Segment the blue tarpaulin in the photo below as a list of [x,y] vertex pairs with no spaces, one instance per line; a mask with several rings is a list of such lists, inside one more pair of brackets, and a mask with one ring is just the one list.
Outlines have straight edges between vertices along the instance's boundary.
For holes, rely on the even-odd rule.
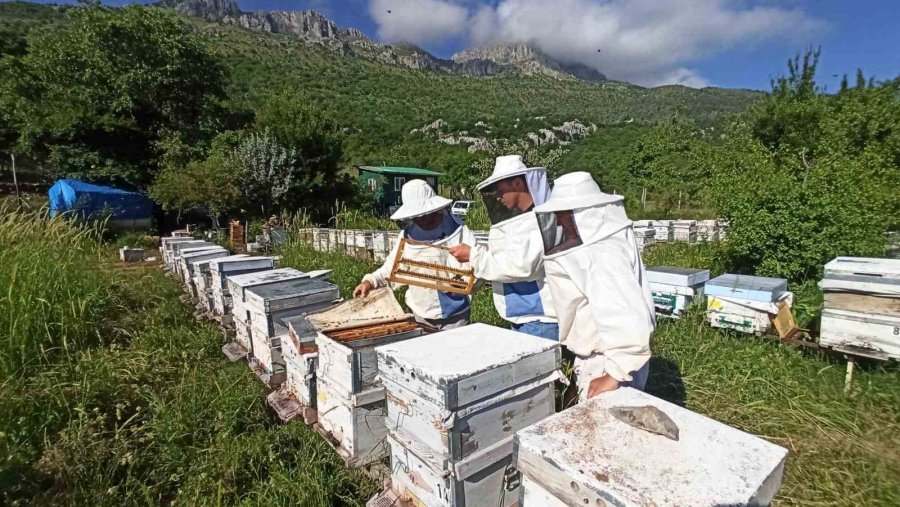
[[112,187],[93,184],[71,179],[60,179],[49,190],[50,211],[51,217],[61,212],[76,211],[81,218],[98,218],[105,217],[108,212],[112,220],[132,220],[151,219],[153,211],[153,201],[141,194]]

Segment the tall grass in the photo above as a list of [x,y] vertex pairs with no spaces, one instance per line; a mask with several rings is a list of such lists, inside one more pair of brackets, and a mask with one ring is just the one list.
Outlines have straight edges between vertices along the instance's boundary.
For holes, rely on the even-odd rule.
[[3,329],[13,332],[0,338],[5,363],[13,373],[0,378],[0,505],[50,504],[83,505],[248,505],[361,506],[378,487],[358,471],[348,470],[324,442],[301,422],[284,425],[277,422],[265,405],[265,390],[245,365],[227,363],[221,354],[222,335],[216,328],[196,322],[189,307],[178,300],[182,291],[175,280],[149,264],[127,265],[115,262],[112,248],[97,242],[97,232],[82,230],[64,221],[35,215],[4,213],[0,219],[0,304]]
[[67,355],[82,347],[99,343],[105,340],[102,331],[107,325],[103,318],[119,303],[119,293],[104,278],[98,244],[100,230],[80,228],[62,216],[49,218],[42,212],[24,212],[0,209],[0,287],[4,288],[0,296],[0,378],[27,373],[60,355]]

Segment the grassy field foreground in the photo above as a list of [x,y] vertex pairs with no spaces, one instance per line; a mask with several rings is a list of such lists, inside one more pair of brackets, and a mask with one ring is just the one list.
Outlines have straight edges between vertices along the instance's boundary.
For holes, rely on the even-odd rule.
[[[219,350],[222,338],[213,326],[196,323],[188,306],[180,301],[178,284],[155,265],[126,266],[114,260],[111,248],[99,244],[96,236],[58,220],[37,220],[35,216],[0,212],[0,504],[157,505],[362,505],[378,486],[358,473],[347,470],[324,442],[299,422],[280,426],[265,408],[263,388],[244,365],[227,363]],[[852,392],[843,394],[843,366],[825,358],[736,334],[715,332],[703,326],[698,312],[677,323],[663,322],[655,338],[650,390],[657,395],[785,446],[792,451],[778,503],[805,505],[900,505],[900,374],[872,367],[858,373]],[[301,245],[287,245],[282,264],[303,269],[331,268],[346,297],[371,264],[336,255],[315,253]],[[678,247],[648,251],[648,264],[701,264],[710,258],[704,250]],[[498,324],[487,290],[476,295],[474,319]]]

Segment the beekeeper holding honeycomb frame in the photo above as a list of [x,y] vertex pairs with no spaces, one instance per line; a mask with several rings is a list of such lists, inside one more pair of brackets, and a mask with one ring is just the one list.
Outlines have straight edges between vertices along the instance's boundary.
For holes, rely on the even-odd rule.
[[561,344],[575,354],[574,367],[579,399],[584,400],[625,385],[643,390],[649,373],[650,337],[655,328],[655,309],[640,253],[637,247],[631,221],[626,217],[622,196],[605,194],[587,172],[574,172],[557,178],[549,199],[534,209],[542,235],[544,248],[543,264],[547,283],[553,295],[559,322]]
[[[472,232],[448,211],[453,201],[440,196],[423,180],[414,179],[404,184],[401,190],[402,204],[390,218],[399,221],[410,221],[401,230],[397,241],[381,267],[363,277],[363,281],[354,289],[353,297],[362,297],[373,289],[386,286],[397,256],[401,238],[442,247],[451,247],[462,244],[475,245],[476,240]],[[470,296],[410,285],[406,294],[406,303],[418,322],[437,330],[445,330],[463,326],[469,323],[471,301]],[[443,264],[456,262],[444,249],[420,248],[420,259]],[[415,247],[408,247],[406,251],[415,251]],[[444,258],[434,258],[435,254]]]
[[542,263],[543,248],[541,236],[533,211],[534,206],[544,202],[550,191],[545,167],[527,167],[519,154],[497,157],[493,174],[478,185],[491,222],[487,245],[461,245],[450,249],[450,253],[460,262],[469,262],[478,278],[492,282],[494,304],[500,316],[510,322],[512,329],[531,335],[554,340],[558,339],[558,326],[551,293],[545,285]]

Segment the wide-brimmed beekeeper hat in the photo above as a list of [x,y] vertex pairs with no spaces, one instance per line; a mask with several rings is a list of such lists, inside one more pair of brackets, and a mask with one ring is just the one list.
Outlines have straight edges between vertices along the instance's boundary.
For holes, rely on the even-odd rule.
[[452,204],[452,200],[437,195],[430,185],[423,180],[415,179],[404,184],[401,191],[401,198],[402,204],[390,218],[393,220],[403,220],[410,219],[426,215],[448,207]]
[[542,204],[535,207],[534,211],[537,213],[579,209],[620,202],[624,200],[622,196],[604,193],[588,172],[572,172],[556,179],[548,200]]
[[546,197],[545,192],[549,191],[549,187],[546,183],[546,169],[542,167],[527,167],[523,161],[521,155],[505,155],[496,158],[494,170],[489,177],[477,185],[477,190],[482,190],[502,180],[517,176],[524,176],[529,186],[529,189],[536,201],[544,202],[542,197]]

